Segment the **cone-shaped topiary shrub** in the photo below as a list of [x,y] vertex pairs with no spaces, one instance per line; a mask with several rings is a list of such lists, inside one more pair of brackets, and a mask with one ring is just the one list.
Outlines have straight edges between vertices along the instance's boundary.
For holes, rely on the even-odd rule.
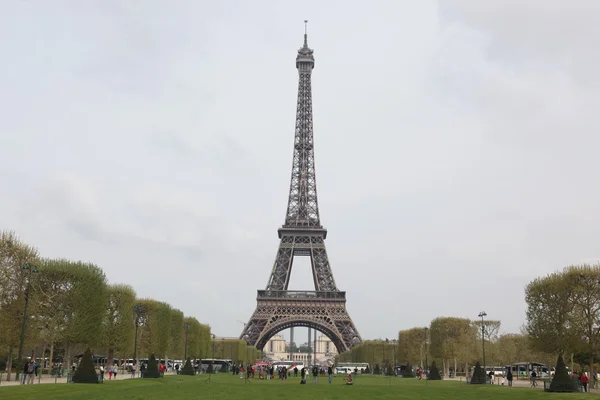
[[408,378],[414,378],[415,376],[414,371],[413,373],[412,365],[409,363],[408,363],[402,375],[403,377]]
[[430,371],[427,379],[432,380],[439,380],[443,379],[441,377],[435,361],[433,361],[431,365]]
[[153,353],[151,355],[148,361],[148,365],[146,370],[144,373],[143,378],[157,378],[161,377],[161,374],[159,373],[158,366],[156,359]]
[[207,368],[207,371],[206,372],[210,374],[214,373],[214,369],[212,361],[210,362],[209,363],[209,364]]
[[487,378],[484,370],[481,366],[479,361],[477,361],[470,381],[471,384],[486,384],[487,382]]
[[195,375],[195,371],[193,367],[189,358],[188,358],[185,363],[185,364],[181,370],[180,369],[180,374],[183,375]]
[[548,391],[551,392],[574,392],[578,391],[578,389],[573,381],[566,368],[562,355],[559,355],[557,361],[554,376],[550,384]]
[[378,375],[381,374],[381,370],[379,364],[376,364],[374,368],[374,374]]
[[393,376],[394,374],[394,369],[391,363],[388,363],[387,365],[386,372],[386,376]]
[[73,376],[72,381],[75,383],[99,383],[98,378],[92,358],[91,350],[88,348],[84,353],[76,370]]

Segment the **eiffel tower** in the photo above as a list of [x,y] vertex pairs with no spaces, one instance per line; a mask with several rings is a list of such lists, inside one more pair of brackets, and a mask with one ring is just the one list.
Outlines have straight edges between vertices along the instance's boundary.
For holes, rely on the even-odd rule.
[[[250,344],[261,350],[271,337],[284,329],[301,326],[315,329],[323,333],[332,340],[340,354],[363,341],[346,309],[345,291],[340,291],[336,285],[329,262],[324,241],[328,231],[321,226],[318,207],[314,159],[311,76],[314,65],[313,50],[308,47],[306,29],[303,46],[298,52],[296,63],[299,75],[297,106],[292,170],[287,211],[284,225],[277,230],[280,242],[273,268],[265,290],[258,290],[257,299],[257,307],[240,336]],[[298,256],[310,257],[315,291],[289,291],[288,287],[294,258]]]

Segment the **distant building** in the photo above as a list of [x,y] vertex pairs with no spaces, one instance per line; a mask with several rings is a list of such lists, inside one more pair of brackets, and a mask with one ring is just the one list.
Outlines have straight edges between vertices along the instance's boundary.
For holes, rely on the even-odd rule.
[[[293,361],[301,361],[307,364],[315,355],[316,359],[316,363],[324,365],[329,364],[333,365],[334,357],[338,354],[336,348],[332,341],[325,335],[322,335],[317,338],[316,345],[316,355],[313,348],[313,354],[297,352],[291,355]],[[281,335],[274,335],[266,344],[263,350],[266,357],[273,361],[290,360],[290,353],[285,351],[290,344],[285,342],[285,341]],[[311,347],[315,344],[311,343]]]

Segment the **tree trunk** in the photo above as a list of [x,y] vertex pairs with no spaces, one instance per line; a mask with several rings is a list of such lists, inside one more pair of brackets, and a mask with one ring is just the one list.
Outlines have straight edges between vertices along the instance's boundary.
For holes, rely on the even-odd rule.
[[41,366],[40,375],[43,374],[43,369],[44,369],[46,365],[45,360],[45,354],[47,347],[47,343],[44,342],[42,346],[41,359],[42,363]]
[[593,342],[591,342],[590,347],[590,353],[589,370],[588,374],[589,382],[593,382],[593,360],[594,362],[593,352],[594,348],[593,347]]
[[114,356],[115,350],[114,352],[114,347],[110,347],[108,350],[107,363],[107,365],[113,365],[114,361]]
[[69,342],[65,342],[64,356],[63,365],[67,370],[67,372],[70,372],[71,368],[70,346]]
[[12,362],[13,354],[13,346],[9,346],[9,353],[6,367],[7,371],[7,376],[6,381],[11,381]]
[[454,358],[454,376],[456,379],[457,374],[456,376],[457,372],[457,360],[458,359]]
[[52,368],[53,364],[54,346],[54,342],[51,342],[50,345],[49,363],[50,368]]

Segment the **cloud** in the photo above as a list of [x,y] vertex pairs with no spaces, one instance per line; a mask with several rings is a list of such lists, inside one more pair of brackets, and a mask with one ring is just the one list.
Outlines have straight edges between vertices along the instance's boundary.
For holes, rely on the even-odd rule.
[[[115,1],[100,4],[20,2],[0,5],[0,50],[10,62],[0,65],[0,183],[4,189],[0,201],[1,228],[14,229],[46,256],[79,259],[99,263],[111,281],[132,284],[140,295],[162,299],[209,324],[221,335],[235,336],[254,309],[255,290],[263,288],[271,271],[278,242],[275,230],[283,221],[289,185],[297,92],[296,52],[302,41],[302,19],[309,18],[309,45],[315,49],[313,95],[317,181],[322,221],[329,231],[327,246],[337,285],[347,292],[350,313],[364,338],[394,336],[398,329],[425,324],[439,315],[477,316],[484,298],[489,317],[502,319],[505,331],[517,331],[524,319],[523,287],[532,278],[580,261],[600,258],[598,204],[600,193],[595,181],[599,102],[597,1],[581,1],[568,7],[557,1],[466,2],[457,1],[404,3],[382,1],[363,6],[339,2],[290,4],[269,1],[216,4],[183,1],[169,8],[154,0],[135,7]],[[385,318],[371,311],[383,304],[404,303],[408,298],[420,302],[420,309],[392,312]],[[299,262],[292,278],[307,283],[310,271]],[[186,301],[191,292],[199,301]]]

